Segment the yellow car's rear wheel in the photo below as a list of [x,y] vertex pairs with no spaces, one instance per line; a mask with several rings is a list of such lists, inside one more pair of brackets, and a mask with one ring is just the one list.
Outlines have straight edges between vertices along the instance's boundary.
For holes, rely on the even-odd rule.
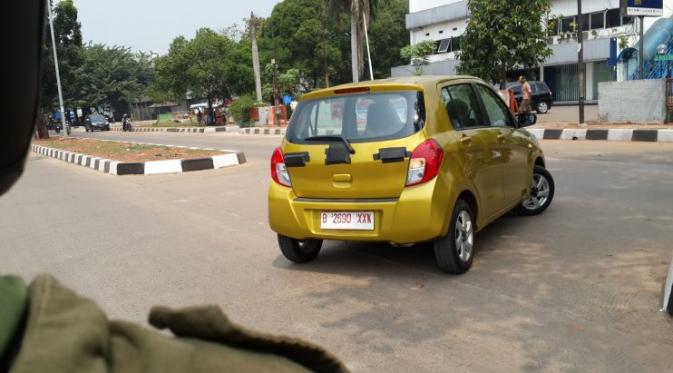
[[281,251],[286,258],[291,261],[297,263],[305,263],[314,260],[320,252],[323,241],[315,239],[299,240],[288,237],[278,234],[278,241]]
[[462,200],[458,200],[455,205],[447,235],[436,239],[433,243],[433,247],[437,264],[441,270],[453,274],[461,274],[466,272],[471,268],[473,260],[474,254],[475,218],[468,203]]

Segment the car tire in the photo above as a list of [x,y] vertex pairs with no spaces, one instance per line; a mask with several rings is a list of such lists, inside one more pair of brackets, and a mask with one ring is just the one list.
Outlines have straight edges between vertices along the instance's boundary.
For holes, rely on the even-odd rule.
[[467,202],[463,200],[458,200],[455,205],[449,224],[449,229],[447,235],[438,238],[433,241],[433,248],[437,265],[443,271],[452,274],[462,274],[466,272],[471,268],[475,252],[474,247],[474,239],[476,231],[475,219],[472,210]]
[[534,166],[533,178],[530,191],[531,195],[518,206],[514,211],[519,215],[527,216],[538,215],[547,209],[553,200],[555,190],[555,186],[553,178],[549,172],[543,166]]
[[282,253],[288,260],[297,263],[305,263],[314,260],[320,252],[323,241],[315,239],[299,240],[288,237],[278,234],[278,243]]
[[536,106],[536,110],[538,114],[546,114],[549,110],[549,105],[548,103],[544,101],[540,101]]

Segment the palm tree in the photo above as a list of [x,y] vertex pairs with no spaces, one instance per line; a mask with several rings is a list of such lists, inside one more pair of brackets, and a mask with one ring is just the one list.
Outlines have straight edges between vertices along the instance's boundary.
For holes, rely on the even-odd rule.
[[368,26],[371,19],[375,14],[376,10],[377,0],[325,0],[330,18],[339,24],[341,19],[344,15],[348,14],[350,21],[351,53],[352,72],[353,82],[358,82],[364,70],[364,58],[363,47],[365,35],[364,34],[364,21]]

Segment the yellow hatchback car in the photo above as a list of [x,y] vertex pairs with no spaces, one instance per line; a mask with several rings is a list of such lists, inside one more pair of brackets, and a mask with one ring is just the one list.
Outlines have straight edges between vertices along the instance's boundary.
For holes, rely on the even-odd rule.
[[335,87],[312,92],[303,96],[293,115],[282,143],[273,153],[271,161],[271,182],[268,201],[270,227],[277,233],[280,249],[287,259],[299,263],[311,261],[319,254],[323,240],[382,241],[402,245],[431,241],[438,266],[448,273],[464,273],[471,267],[474,255],[475,233],[499,217],[513,209],[524,215],[539,214],[549,206],[554,194],[554,181],[545,167],[544,155],[534,136],[521,127],[536,123],[535,113],[514,117],[495,90],[480,79],[464,76],[442,77],[423,76],[372,81]]

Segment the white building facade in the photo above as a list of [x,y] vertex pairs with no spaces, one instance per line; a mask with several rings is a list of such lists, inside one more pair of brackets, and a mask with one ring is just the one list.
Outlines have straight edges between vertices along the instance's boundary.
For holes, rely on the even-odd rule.
[[[461,38],[469,22],[468,0],[409,0],[409,13],[406,17],[406,27],[410,33],[410,43],[414,44],[428,40],[436,43],[435,53],[429,57],[430,64],[423,68],[423,74],[454,75],[459,62],[458,57],[461,47]],[[632,18],[621,16],[619,0],[582,0],[582,9],[584,20],[583,36],[585,41],[584,46],[584,57],[586,64],[586,97],[589,101],[597,99],[597,83],[613,80],[616,76],[608,63],[610,55],[610,38],[618,38],[620,47],[635,45],[638,39],[638,22]],[[578,45],[573,31],[578,24],[577,7],[577,0],[551,0],[551,9],[547,18],[552,19],[553,31],[547,41],[553,53],[542,66],[526,73],[536,80],[543,80],[551,87],[556,102],[572,102],[578,100],[577,83],[577,55]],[[412,66],[400,66],[392,69],[392,76],[412,75],[415,71]],[[673,0],[664,0],[664,17],[672,16]],[[646,18],[645,31],[656,19]],[[523,71],[514,71],[513,76]]]

